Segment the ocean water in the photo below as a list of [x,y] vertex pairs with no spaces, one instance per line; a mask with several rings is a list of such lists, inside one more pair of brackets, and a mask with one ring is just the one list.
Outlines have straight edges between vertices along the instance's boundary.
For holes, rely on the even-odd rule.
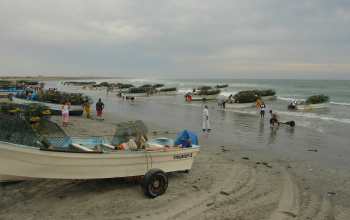
[[[305,160],[315,160],[321,162],[326,166],[346,167],[350,166],[350,121],[350,81],[324,80],[271,80],[213,79],[132,79],[112,79],[108,82],[125,82],[137,85],[152,83],[163,83],[166,87],[177,86],[180,93],[176,96],[155,96],[137,99],[134,103],[123,101],[112,93],[107,96],[103,90],[99,92],[83,90],[77,88],[64,86],[58,82],[49,82],[49,86],[57,87],[61,90],[78,91],[83,91],[95,99],[102,98],[106,105],[106,113],[130,120],[140,119],[151,124],[156,124],[164,128],[176,131],[187,128],[201,133],[201,116],[203,105],[209,105],[210,119],[213,131],[208,140],[206,136],[201,136],[214,147],[218,145],[239,146],[245,149],[256,149],[271,150],[278,153],[282,156],[286,155]],[[260,119],[258,112],[255,107],[236,110],[221,110],[215,102],[204,103],[200,102],[185,103],[183,94],[195,87],[206,85],[213,86],[219,84],[226,84],[230,86],[222,90],[222,95],[234,94],[239,91],[249,89],[276,89],[277,100],[266,102],[267,108],[276,111],[280,117],[281,121],[288,121],[293,120],[297,123],[295,129],[287,126],[282,126],[278,129],[270,129],[268,121],[268,114],[266,119]],[[287,104],[293,99],[303,99],[316,94],[324,94],[329,96],[331,101],[329,108],[305,112],[287,111]],[[307,149],[318,149],[318,154],[310,154]]]
[[[277,101],[268,103],[268,108],[278,111],[281,115],[311,119],[326,121],[330,121],[338,123],[346,123],[350,124],[350,80],[290,80],[268,79],[245,79],[247,80],[241,79],[124,79],[122,81],[139,85],[150,83],[162,83],[169,87],[174,86],[178,88],[180,94],[184,94],[193,88],[205,85],[212,86],[219,84],[229,84],[228,88],[222,89],[221,95],[226,96],[237,93],[238,91],[252,89],[274,89],[277,94]],[[299,112],[287,111],[287,104],[293,100],[303,100],[312,95],[316,95],[321,94],[328,95],[330,98],[330,105],[328,109],[324,110],[318,110],[310,112]],[[254,109],[245,109],[243,110],[239,110],[240,114],[243,111],[248,114],[255,114]],[[117,82],[121,80],[113,80]]]

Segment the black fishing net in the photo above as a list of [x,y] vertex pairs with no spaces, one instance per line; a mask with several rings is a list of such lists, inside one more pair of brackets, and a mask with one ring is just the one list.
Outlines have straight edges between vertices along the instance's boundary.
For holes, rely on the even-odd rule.
[[139,121],[133,121],[121,123],[117,124],[117,128],[112,140],[112,145],[119,145],[128,141],[130,137],[134,138],[137,142],[142,136],[147,139],[147,136],[148,130],[146,126],[142,121],[138,120]]
[[37,147],[41,147],[41,142],[39,137],[35,131],[33,129],[31,125],[17,115],[11,115],[0,113],[0,140],[2,141],[31,146]]

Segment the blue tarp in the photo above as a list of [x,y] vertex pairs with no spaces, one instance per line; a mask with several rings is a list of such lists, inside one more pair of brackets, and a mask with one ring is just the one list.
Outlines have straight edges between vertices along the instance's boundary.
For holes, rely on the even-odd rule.
[[22,92],[23,90],[24,89],[10,88],[0,88],[0,92],[4,92],[13,93]]
[[177,145],[182,145],[184,147],[191,147],[192,143],[194,145],[198,145],[198,138],[197,134],[191,131],[185,130],[184,130],[177,134],[177,137],[175,143]]

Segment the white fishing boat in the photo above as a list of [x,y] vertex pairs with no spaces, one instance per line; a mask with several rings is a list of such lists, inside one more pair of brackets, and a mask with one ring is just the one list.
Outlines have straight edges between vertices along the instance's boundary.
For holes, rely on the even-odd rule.
[[128,98],[135,97],[133,98],[138,97],[145,97],[150,96],[146,93],[122,93],[121,96],[124,97]]
[[171,96],[178,95],[178,94],[177,90],[173,91],[159,91],[156,93],[155,94],[155,95],[164,96]]
[[260,97],[265,101],[268,101],[275,100],[278,98],[274,95],[275,96],[264,96]]
[[[294,110],[307,111],[309,111],[317,109],[322,109],[327,108],[329,107],[329,103],[322,103],[318,104],[297,104]],[[289,107],[291,106],[288,106],[289,109],[293,110],[293,109]]]
[[153,95],[166,96],[170,96],[177,95],[178,93],[177,88],[173,87],[174,88],[157,88],[155,94]]
[[225,108],[232,109],[239,109],[246,108],[250,108],[255,106],[255,103],[226,103],[225,106]]
[[191,94],[192,100],[193,101],[205,101],[212,100],[216,100],[219,94],[207,95],[201,95],[193,94],[192,96]]
[[[61,114],[61,109],[62,105],[53,103],[42,102],[30,100],[14,97],[12,99],[14,103],[21,104],[39,104],[49,107],[53,115],[57,115]],[[83,114],[83,109],[82,105],[71,105],[70,108],[70,115],[74,115],[79,116]]]
[[200,152],[200,147],[195,145],[188,148],[161,148],[158,150],[146,151],[127,151],[113,150],[106,152],[96,152],[89,150],[86,152],[81,153],[61,152],[45,150],[41,150],[37,148],[9,143],[0,141],[0,181],[4,181],[34,179],[97,179],[123,177],[144,176],[143,185],[146,194],[151,197],[157,196],[165,192],[160,191],[159,184],[166,184],[167,187],[167,181],[166,173],[178,171],[189,171],[192,166],[194,158]]
[[329,106],[329,97],[325,95],[321,94],[322,95],[314,95],[309,97],[305,100],[298,100],[300,101],[295,100],[290,103],[289,103],[287,108],[290,110],[313,111],[311,110],[328,108]]

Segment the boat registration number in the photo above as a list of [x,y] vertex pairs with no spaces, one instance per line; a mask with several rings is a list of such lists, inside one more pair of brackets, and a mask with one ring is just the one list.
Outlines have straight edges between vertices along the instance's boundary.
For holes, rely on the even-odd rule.
[[178,154],[174,155],[174,159],[176,160],[181,159],[185,159],[193,156],[192,153],[184,153],[182,154]]

